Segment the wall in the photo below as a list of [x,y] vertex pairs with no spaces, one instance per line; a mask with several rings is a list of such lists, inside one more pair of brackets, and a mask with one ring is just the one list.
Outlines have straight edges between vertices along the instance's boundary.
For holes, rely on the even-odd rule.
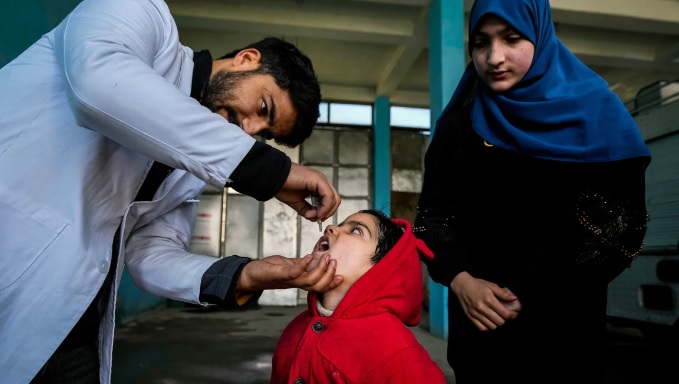
[[23,0],[21,1],[7,1],[1,6],[0,19],[0,68],[16,57],[44,34],[54,28],[81,0]]

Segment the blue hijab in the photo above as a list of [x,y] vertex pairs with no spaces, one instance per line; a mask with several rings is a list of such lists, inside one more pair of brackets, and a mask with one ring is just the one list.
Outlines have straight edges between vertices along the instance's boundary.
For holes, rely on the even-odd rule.
[[[508,91],[497,93],[491,90],[483,81],[479,80],[471,114],[471,122],[476,132],[490,144],[531,157],[573,162],[599,162],[620,160],[636,157],[650,157],[650,153],[633,118],[618,97],[608,87],[607,83],[572,54],[556,36],[551,17],[549,0],[476,0],[470,12],[469,29],[469,52],[473,42],[473,35],[480,26],[480,21],[488,14],[494,14],[513,26],[517,31],[534,44],[535,52],[531,67],[523,79]],[[450,111],[452,105],[461,105],[467,96],[466,91],[477,77],[474,65],[469,63],[444,114]]]

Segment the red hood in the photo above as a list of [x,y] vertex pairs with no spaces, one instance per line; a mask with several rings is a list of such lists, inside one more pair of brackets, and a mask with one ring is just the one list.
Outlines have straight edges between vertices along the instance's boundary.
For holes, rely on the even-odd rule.
[[[404,229],[404,233],[395,246],[351,287],[334,312],[333,317],[346,319],[370,316],[390,311],[410,327],[419,324],[424,296],[424,289],[420,256],[430,259],[434,256],[421,239],[416,238],[408,221],[400,219],[392,219]],[[317,295],[308,295],[308,303],[312,313],[316,313]]]

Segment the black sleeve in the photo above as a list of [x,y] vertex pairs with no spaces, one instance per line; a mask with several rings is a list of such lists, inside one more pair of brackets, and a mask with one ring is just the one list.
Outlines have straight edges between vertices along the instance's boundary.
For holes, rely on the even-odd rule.
[[429,274],[433,281],[448,287],[456,275],[463,271],[469,270],[465,267],[466,253],[466,248],[460,244],[454,233],[452,226],[452,221],[455,218],[440,211],[431,210],[418,206],[414,230],[415,237],[422,239],[432,251],[434,255],[433,259],[423,259]]
[[282,187],[290,172],[291,166],[291,160],[285,153],[265,143],[257,141],[248,153],[232,173],[225,187],[230,187],[241,193],[252,197],[260,201],[266,201],[274,197]]
[[598,175],[597,182],[592,183],[591,187],[581,192],[576,201],[576,215],[582,238],[582,242],[578,250],[577,263],[588,271],[604,277],[607,282],[611,281],[636,259],[642,249],[649,219],[645,203],[645,171],[648,164],[646,159],[638,158],[615,162],[605,167],[590,167]]
[[459,165],[455,165],[454,152],[453,147],[457,145],[455,131],[455,127],[460,118],[453,111],[448,116],[439,120],[425,156],[425,168],[422,189],[418,203],[416,216],[414,224],[414,232],[416,236],[424,241],[434,254],[434,259],[425,261],[430,277],[436,282],[448,287],[456,275],[463,271],[469,271],[467,248],[456,234],[455,199],[455,189],[462,187],[455,185],[455,170]]
[[239,276],[244,266],[252,260],[247,257],[234,256],[222,258],[213,264],[204,274],[201,281],[199,301],[223,306],[227,308],[244,308],[250,306],[258,300],[262,293],[261,291],[256,293],[243,305],[239,305],[236,299],[236,288]]

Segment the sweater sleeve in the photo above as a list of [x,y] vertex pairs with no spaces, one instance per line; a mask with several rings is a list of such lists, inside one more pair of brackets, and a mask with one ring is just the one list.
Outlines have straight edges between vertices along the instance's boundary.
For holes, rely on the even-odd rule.
[[223,258],[214,263],[203,275],[201,280],[200,295],[200,301],[223,306],[227,308],[246,308],[251,306],[258,300],[263,291],[259,291],[252,295],[242,302],[236,293],[236,286],[244,265],[252,261],[249,257],[232,256]]
[[250,150],[243,160],[236,168],[224,187],[233,187],[237,191],[252,197],[260,201],[265,201],[274,197],[277,192],[281,189],[290,172],[291,166],[291,160],[285,153],[262,142],[255,142],[255,144]]

